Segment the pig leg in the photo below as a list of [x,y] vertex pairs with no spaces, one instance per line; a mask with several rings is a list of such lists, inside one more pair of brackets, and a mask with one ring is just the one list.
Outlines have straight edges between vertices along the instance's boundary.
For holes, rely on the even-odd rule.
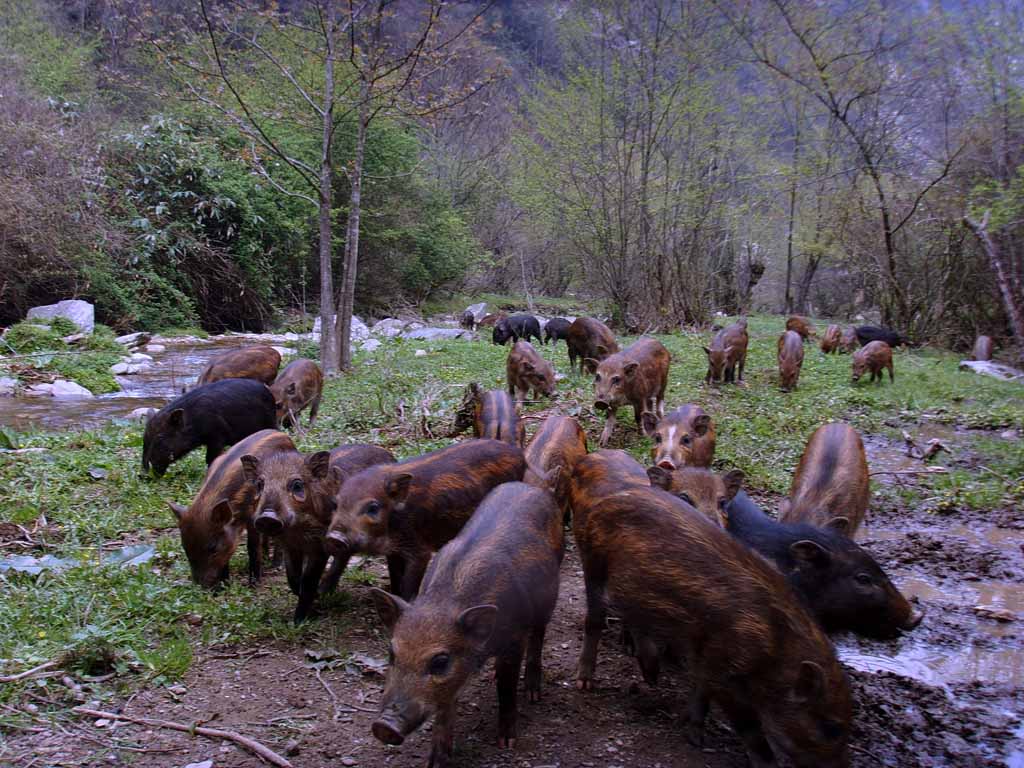
[[892,362],[891,362],[887,365],[890,377],[890,382],[894,384],[894,367]]
[[288,584],[291,591],[297,596],[301,593],[301,578],[303,567],[303,554],[302,550],[289,547],[285,553],[285,567]]
[[[688,704],[688,717],[686,738],[692,745],[699,748],[703,746],[704,726],[710,707],[710,699],[705,683],[701,680],[697,679]],[[690,668],[694,669],[691,663]]]
[[433,727],[433,737],[430,755],[428,761],[427,768],[448,768],[451,763],[451,756],[453,751],[454,723],[456,712],[456,704],[453,698],[449,703],[438,710],[435,715]]
[[636,656],[645,683],[651,687],[656,687],[660,671],[660,656],[657,643],[649,637],[638,633],[632,633]]
[[737,734],[743,742],[746,748],[751,768],[774,768],[777,764],[774,754],[761,728],[760,721],[755,710],[748,705],[729,695],[720,695],[717,699]]
[[318,593],[318,586],[327,561],[327,553],[316,553],[306,558],[305,565],[301,576],[300,589],[293,622],[297,625],[303,622],[308,616]]
[[251,586],[255,586],[260,581],[262,574],[262,558],[263,550],[261,534],[256,530],[255,525],[251,522],[246,522],[246,543],[248,566],[249,582]]
[[320,405],[322,394],[318,394],[311,403],[309,421],[309,426],[311,429],[317,417]]
[[616,425],[616,417],[617,409],[613,408],[609,408],[606,415],[606,421],[605,426],[600,436],[599,441],[600,447],[604,448],[608,443]]
[[339,557],[335,555],[320,585],[320,593],[324,594],[332,592],[336,589],[340,579],[346,568],[349,560],[349,556]]
[[745,367],[745,353],[738,359],[738,380],[741,381],[743,380],[743,374]]
[[212,438],[207,444],[206,457],[206,462],[208,467],[212,464],[225,448],[225,444],[222,438]]
[[528,698],[531,703],[540,702],[543,678],[542,667],[542,654],[544,639],[546,631],[546,623],[533,629],[528,639],[524,680]]
[[496,678],[499,712],[499,733],[498,746],[502,748],[514,748],[516,736],[517,706],[517,687],[524,648],[522,640],[509,644],[496,658]]
[[406,568],[406,563],[405,558],[401,555],[387,555],[387,565],[389,574],[390,588],[391,593],[400,596]]
[[413,600],[418,593],[419,589],[431,556],[430,552],[414,555],[414,557],[406,562],[405,569],[401,584],[402,591],[401,595],[405,600],[409,601]]
[[584,642],[577,668],[577,689],[588,690],[593,688],[593,679],[599,642],[606,620],[606,607],[602,596],[607,578],[603,568],[587,568],[586,562],[584,566],[587,607]]

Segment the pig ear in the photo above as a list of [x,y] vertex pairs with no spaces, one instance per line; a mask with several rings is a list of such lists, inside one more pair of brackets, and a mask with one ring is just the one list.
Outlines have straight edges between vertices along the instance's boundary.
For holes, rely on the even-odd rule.
[[706,435],[709,430],[711,422],[710,416],[706,414],[696,416],[692,423],[694,433],[700,437]]
[[704,346],[702,348],[709,357],[710,357],[711,353],[711,351],[708,347]]
[[344,482],[345,477],[340,467],[332,466],[328,470],[328,476],[332,482],[337,484],[338,488],[340,489]]
[[588,358],[584,358],[583,362],[587,367],[591,367],[595,369],[598,367],[599,363],[598,359],[586,357]]
[[370,592],[375,604],[376,609],[381,620],[390,633],[402,614],[409,607],[407,603],[399,597],[391,594],[379,588],[371,588]]
[[641,416],[641,423],[644,434],[651,437],[656,431],[658,420],[657,416],[650,412],[644,412]]
[[523,369],[527,371],[531,371],[535,370],[535,366],[529,361],[523,361],[522,364]]
[[628,378],[634,376],[639,366],[638,362],[630,362],[625,365],[623,369],[624,373]]
[[477,382],[471,382],[468,387],[470,395],[474,398],[479,398],[482,394],[480,386]]
[[389,497],[397,503],[403,502],[407,496],[412,478],[412,475],[408,473],[402,473],[393,477],[388,481],[386,490]]
[[243,469],[243,474],[246,480],[250,482],[255,482],[259,475],[260,458],[249,454],[245,454],[240,459]]
[[226,527],[231,523],[233,516],[229,501],[226,498],[219,501],[213,509],[211,515],[211,520],[215,527],[220,528]]
[[810,702],[819,700],[826,688],[826,676],[821,666],[814,662],[805,660],[801,662],[797,677],[792,694],[795,700],[802,703]]
[[651,486],[663,489],[667,491],[671,486],[671,472],[661,467],[655,466],[647,469],[647,473]]
[[724,353],[727,355],[731,355],[734,349],[732,345],[730,345],[725,348]]
[[828,550],[817,543],[809,540],[801,540],[790,545],[790,551],[794,558],[800,563],[804,563],[819,567],[825,567],[831,562],[831,555]]
[[493,605],[480,605],[465,610],[458,616],[457,623],[460,629],[469,642],[476,646],[483,646],[490,638],[496,625],[497,617],[497,607]]
[[849,535],[851,524],[849,518],[844,516],[837,516],[830,519],[827,523],[825,527],[845,536]]
[[179,522],[188,510],[186,507],[169,500],[165,502]]
[[296,391],[296,382],[291,382],[285,391],[285,395],[294,395]]
[[537,475],[541,486],[549,491],[553,494],[557,494],[559,486],[563,473],[563,466],[557,465],[545,472],[534,471]]
[[741,488],[745,477],[744,473],[740,470],[731,470],[723,476],[727,498],[731,500]]
[[606,346],[602,344],[598,344],[595,348],[595,352],[599,355],[608,356],[608,350]]
[[326,478],[329,471],[330,453],[327,451],[320,451],[308,456],[305,462],[311,476],[321,481]]
[[171,412],[168,419],[168,423],[171,427],[180,428],[184,426],[185,422],[185,414],[184,410],[179,408]]

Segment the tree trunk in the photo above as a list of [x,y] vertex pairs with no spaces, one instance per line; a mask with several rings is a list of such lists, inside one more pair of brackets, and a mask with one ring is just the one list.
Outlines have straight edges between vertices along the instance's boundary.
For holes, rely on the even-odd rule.
[[326,375],[334,375],[338,369],[338,360],[333,313],[334,294],[332,268],[332,222],[333,170],[332,155],[334,88],[334,64],[331,46],[332,36],[327,34],[328,45],[325,68],[324,104],[322,120],[322,138],[319,199],[319,256],[320,278],[320,315],[321,323],[320,358],[323,371]]
[[989,215],[987,211],[981,222],[976,222],[965,215],[963,222],[973,232],[981,244],[992,266],[1003,301],[1018,347],[1024,348],[1024,311],[1018,302],[1019,298],[1015,293],[997,247],[987,230]]
[[793,312],[792,286],[793,256],[793,246],[795,223],[795,215],[797,196],[797,168],[799,157],[800,140],[799,121],[798,115],[794,133],[793,160],[789,201],[789,210],[787,226],[787,245],[786,268],[784,304],[785,302],[784,313],[788,315]]
[[336,339],[341,370],[350,370],[352,357],[351,342],[351,329],[358,264],[361,205],[361,188],[367,130],[370,117],[369,88],[364,79],[360,88],[360,104],[358,120],[356,147],[351,170],[351,189],[343,269],[342,288],[338,303]]

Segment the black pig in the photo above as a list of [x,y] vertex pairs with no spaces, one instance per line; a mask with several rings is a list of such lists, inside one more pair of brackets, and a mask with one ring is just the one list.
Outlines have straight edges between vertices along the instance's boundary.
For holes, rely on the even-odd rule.
[[535,337],[538,343],[543,343],[539,322],[536,317],[525,313],[512,315],[497,322],[492,333],[492,342],[497,345],[504,345],[510,338],[513,343],[521,339],[529,341],[531,337]]

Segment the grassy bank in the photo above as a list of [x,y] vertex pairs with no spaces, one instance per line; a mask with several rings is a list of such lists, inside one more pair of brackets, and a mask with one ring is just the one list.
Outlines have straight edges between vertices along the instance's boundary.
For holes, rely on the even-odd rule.
[[[332,599],[326,618],[296,629],[287,624],[293,601],[279,577],[253,592],[244,585],[244,547],[235,558],[233,587],[214,596],[193,587],[165,498],[186,503],[200,486],[205,468],[201,449],[176,464],[162,480],[140,478],[141,426],[119,422],[93,432],[17,435],[19,446],[43,449],[37,453],[0,454],[1,520],[26,527],[52,556],[76,559],[80,565],[35,576],[9,571],[0,575],[0,656],[5,670],[19,670],[57,657],[81,673],[122,670],[112,685],[177,679],[189,666],[192,647],[264,638],[308,642],[345,619],[345,591]],[[957,370],[957,357],[929,350],[896,353],[896,385],[849,384],[849,356],[824,356],[808,345],[799,388],[788,395],[778,390],[774,344],[783,321],[775,317],[754,317],[750,323],[752,338],[745,387],[704,387],[704,336],[660,336],[673,355],[667,405],[698,402],[712,414],[718,429],[717,467],[743,469],[750,487],[761,492],[784,493],[808,435],[829,420],[848,420],[864,433],[899,447],[903,429],[913,432],[926,422],[980,430],[966,437],[987,471],[954,463],[949,474],[931,477],[898,495],[900,503],[932,503],[987,509],[1024,502],[1024,441],[1000,438],[1002,429],[1024,429],[1024,388]],[[503,387],[506,350],[484,342],[432,342],[391,340],[373,355],[357,354],[353,374],[328,382],[318,425],[297,441],[301,449],[329,447],[346,442],[374,442],[404,457],[447,445],[451,418],[469,380],[490,387]],[[558,401],[529,404],[527,415],[555,410],[579,417],[594,447],[601,425],[591,409],[591,381],[570,375],[560,383]],[[99,565],[102,554],[139,542],[155,544],[155,556],[140,566]],[[650,448],[624,409],[613,442],[643,460]],[[569,371],[564,345],[540,349],[563,374]],[[0,687],[0,701],[20,695],[25,686]],[[11,525],[3,525],[4,542],[19,535]],[[27,551],[6,545],[3,557]],[[942,453],[935,463],[956,461]]]

